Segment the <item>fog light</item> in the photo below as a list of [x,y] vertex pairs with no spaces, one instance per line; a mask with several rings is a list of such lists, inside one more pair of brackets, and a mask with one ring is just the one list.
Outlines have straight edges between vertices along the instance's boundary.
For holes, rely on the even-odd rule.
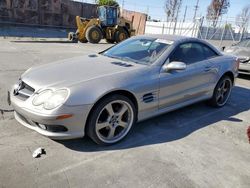
[[68,130],[67,128],[62,125],[48,125],[40,124],[36,122],[36,125],[40,128],[47,131],[52,132],[67,132]]
[[47,131],[54,132],[64,132],[68,131],[68,129],[62,125],[46,125],[47,129]]

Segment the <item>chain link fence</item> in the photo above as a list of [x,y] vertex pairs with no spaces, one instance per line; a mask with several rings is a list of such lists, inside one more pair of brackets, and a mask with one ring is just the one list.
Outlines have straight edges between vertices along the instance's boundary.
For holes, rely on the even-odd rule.
[[205,40],[212,41],[216,46],[221,47],[224,45],[229,45],[237,42],[245,38],[250,37],[247,27],[240,27],[235,24],[235,18],[220,18],[217,22],[216,27],[212,27],[212,22],[208,20],[201,17],[194,20],[188,20],[180,22],[161,22],[147,21],[146,24],[145,34],[168,34],[179,35],[183,36],[196,37]]

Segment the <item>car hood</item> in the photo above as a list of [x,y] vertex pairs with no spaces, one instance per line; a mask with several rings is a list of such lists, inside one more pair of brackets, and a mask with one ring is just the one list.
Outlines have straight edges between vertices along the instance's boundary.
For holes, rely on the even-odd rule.
[[109,76],[116,74],[135,70],[145,65],[136,64],[132,62],[127,62],[97,54],[92,55],[84,56],[64,60],[56,62],[31,68],[24,73],[21,78],[24,82],[33,87],[37,90],[44,88],[52,87],[56,88],[61,87],[69,87],[78,83],[89,81],[95,79],[100,79],[104,77]]
[[250,48],[241,47],[237,46],[232,46],[230,47],[225,49],[225,53],[233,55],[240,57],[250,57]]

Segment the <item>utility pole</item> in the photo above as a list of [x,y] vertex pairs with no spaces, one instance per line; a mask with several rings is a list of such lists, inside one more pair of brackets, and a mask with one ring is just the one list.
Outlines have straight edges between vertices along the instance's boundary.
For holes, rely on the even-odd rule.
[[185,10],[183,20],[183,22],[185,22],[187,10],[187,6],[186,5]]
[[149,6],[147,6],[146,13],[148,16],[149,12]]
[[125,2],[126,1],[122,0],[122,9],[124,9],[124,6]]
[[195,10],[193,20],[195,20],[196,16],[199,6],[198,7],[199,3],[199,0],[197,0],[195,7]]
[[149,20],[149,7],[148,5],[146,10],[147,20]]

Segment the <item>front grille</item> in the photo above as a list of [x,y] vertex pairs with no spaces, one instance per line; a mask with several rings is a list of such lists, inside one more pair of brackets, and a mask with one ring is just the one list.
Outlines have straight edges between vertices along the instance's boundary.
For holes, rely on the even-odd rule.
[[20,81],[17,88],[15,89],[14,90],[14,95],[19,98],[19,99],[24,100],[28,99],[35,91],[36,90],[24,82],[22,81]]

